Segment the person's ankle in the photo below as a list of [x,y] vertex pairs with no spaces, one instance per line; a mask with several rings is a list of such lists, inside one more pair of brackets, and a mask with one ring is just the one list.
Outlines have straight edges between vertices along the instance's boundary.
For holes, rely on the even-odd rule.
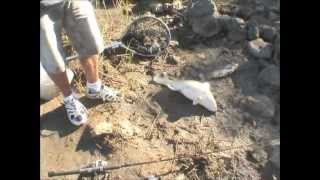
[[100,79],[99,78],[96,82],[92,83],[89,83],[87,80],[87,89],[90,89],[96,91],[100,91],[102,83]]

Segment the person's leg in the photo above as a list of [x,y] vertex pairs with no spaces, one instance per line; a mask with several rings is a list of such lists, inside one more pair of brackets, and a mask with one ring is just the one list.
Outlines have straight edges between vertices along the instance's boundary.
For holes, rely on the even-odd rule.
[[40,53],[40,59],[42,64],[44,68],[47,72],[50,77],[62,92],[65,97],[71,95],[71,88],[67,77],[65,64],[62,56],[62,52],[61,47],[59,47],[60,40],[60,36],[56,35],[61,33],[61,22],[58,21],[54,22],[52,18],[48,14],[41,16],[40,21],[40,42],[41,46]]
[[86,93],[87,97],[94,99],[101,99],[110,101],[117,100],[118,92],[101,84],[101,80],[99,79],[98,66],[98,59],[99,55],[104,49],[103,39],[96,20],[93,7],[89,1],[73,1],[70,7],[66,9],[65,24],[65,28],[68,35],[80,58],[79,58],[84,70],[87,80],[87,91]]
[[84,70],[86,78],[89,84],[90,83],[95,83],[99,80],[98,65],[98,60],[99,56],[97,55],[93,55],[85,57],[84,57],[80,59],[81,64]]
[[73,96],[69,82],[67,77],[65,64],[63,56],[62,43],[60,33],[61,33],[63,14],[63,7],[58,5],[52,7],[42,15],[40,17],[40,42],[41,46],[40,51],[40,60],[44,68],[48,74],[51,78],[62,91],[64,95],[64,104],[67,114],[69,120],[75,125],[79,125],[83,124],[87,122],[87,111],[85,107]]

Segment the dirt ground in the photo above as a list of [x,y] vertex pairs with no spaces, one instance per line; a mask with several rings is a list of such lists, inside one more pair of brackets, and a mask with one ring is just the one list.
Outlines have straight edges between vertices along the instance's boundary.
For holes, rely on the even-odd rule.
[[[108,172],[108,179],[143,179],[153,175],[164,179],[280,179],[280,169],[274,159],[277,154],[276,147],[280,145],[280,125],[277,119],[280,115],[280,92],[264,92],[258,84],[260,72],[273,63],[267,62],[262,63],[248,55],[244,42],[237,43],[227,40],[223,35],[188,45],[189,48],[171,47],[169,53],[176,57],[177,64],[168,63],[165,59],[161,58],[154,61],[152,65],[155,72],[167,72],[171,76],[178,79],[191,79],[210,83],[212,92],[218,104],[218,111],[215,115],[209,112],[199,105],[195,106],[182,95],[152,82],[152,77],[148,74],[149,60],[136,60],[120,57],[120,62],[101,56],[100,73],[105,83],[120,90],[124,97],[122,101],[117,103],[103,103],[86,99],[83,94],[83,74],[80,70],[78,62],[72,62],[70,66],[76,72],[75,85],[79,92],[80,100],[88,108],[90,120],[87,125],[80,127],[75,127],[68,122],[64,109],[61,105],[61,96],[47,102],[41,102],[40,109],[41,175],[41,179],[77,179],[79,176],[69,176],[50,178],[46,177],[49,171],[65,170],[72,170],[99,159],[105,160],[111,165],[117,165],[154,160],[176,156],[180,154],[197,154],[214,150],[221,150],[232,147],[244,146],[242,148],[216,153],[197,159],[188,159],[164,162],[119,169]],[[101,29],[104,34],[104,40],[108,43],[113,38],[119,37],[130,20],[123,12],[122,8],[96,9],[97,18]],[[239,64],[239,68],[231,75],[220,79],[212,79],[208,75],[216,64],[223,64],[228,62],[235,62]],[[110,123],[118,127],[118,135],[109,136],[103,140],[99,140],[91,134],[93,128],[104,122]],[[267,97],[271,103],[263,103],[262,107],[245,103],[252,97],[264,100],[261,96]],[[225,1],[219,0],[217,4],[218,8],[228,12],[228,7],[233,6],[234,1]]]

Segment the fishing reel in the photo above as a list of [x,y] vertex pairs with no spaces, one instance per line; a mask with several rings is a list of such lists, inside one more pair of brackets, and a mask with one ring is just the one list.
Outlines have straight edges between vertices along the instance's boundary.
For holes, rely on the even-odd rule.
[[80,172],[82,172],[84,174],[92,174],[97,175],[103,173],[105,173],[104,169],[107,165],[108,164],[107,161],[99,160],[96,161],[91,163],[89,163],[89,164],[82,167],[80,167]]

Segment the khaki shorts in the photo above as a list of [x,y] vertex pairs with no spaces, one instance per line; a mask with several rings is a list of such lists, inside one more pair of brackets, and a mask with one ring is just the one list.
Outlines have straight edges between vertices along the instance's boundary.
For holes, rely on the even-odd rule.
[[61,37],[62,29],[64,29],[80,58],[87,56],[100,54],[103,50],[104,46],[102,36],[96,21],[96,19],[92,5],[89,1],[75,1],[71,1],[71,4],[67,3],[62,3],[56,4],[45,9],[40,9],[40,61],[48,73],[54,73],[65,72],[66,69],[65,64],[65,56]]

